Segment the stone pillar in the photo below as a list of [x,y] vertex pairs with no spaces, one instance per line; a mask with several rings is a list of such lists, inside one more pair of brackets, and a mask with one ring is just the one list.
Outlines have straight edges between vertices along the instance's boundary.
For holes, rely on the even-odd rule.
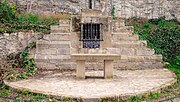
[[105,60],[104,63],[104,78],[107,79],[113,78],[113,60]]
[[84,79],[85,79],[85,60],[78,60],[76,61],[77,63],[76,74],[77,78]]

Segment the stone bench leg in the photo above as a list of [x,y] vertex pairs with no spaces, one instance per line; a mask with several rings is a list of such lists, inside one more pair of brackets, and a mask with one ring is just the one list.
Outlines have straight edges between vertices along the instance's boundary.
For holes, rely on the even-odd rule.
[[77,78],[84,79],[85,79],[85,60],[78,60],[76,61],[77,63],[76,74]]
[[105,60],[104,63],[104,78],[107,79],[113,78],[113,60]]

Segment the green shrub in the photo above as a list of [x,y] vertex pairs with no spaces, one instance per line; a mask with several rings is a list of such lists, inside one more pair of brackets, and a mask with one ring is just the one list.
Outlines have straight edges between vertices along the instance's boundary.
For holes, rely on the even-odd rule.
[[175,59],[176,56],[180,55],[180,28],[178,27],[176,28],[158,28],[150,33],[147,38],[147,39],[150,44],[149,44],[151,47],[155,49],[156,53],[162,54],[164,58],[165,61],[167,61],[171,62],[172,59]]
[[35,43],[30,43],[32,44],[28,44],[30,45],[26,47],[25,50],[23,50],[18,53],[12,53],[7,56],[7,60],[11,63],[9,67],[10,68],[18,69],[17,68],[21,69],[21,71],[17,70],[19,71],[12,70],[14,71],[9,72],[7,76],[7,79],[11,80],[24,79],[29,77],[27,76],[31,76],[35,74],[36,67],[35,66],[35,62],[33,58],[29,58],[29,52],[34,46],[35,48]]
[[40,32],[49,33],[50,27],[50,25],[57,24],[57,21],[54,21],[49,18],[47,19],[41,19],[43,18],[35,14],[30,14],[32,13],[28,14],[22,13],[17,14],[16,10],[16,6],[15,5],[11,5],[6,2],[1,1],[0,4],[0,34],[5,33],[10,33],[22,31],[27,31],[32,30],[36,32]]
[[153,24],[158,25],[159,22],[163,20],[165,20],[165,16],[162,16],[162,17],[151,19],[150,18],[148,22]]
[[177,75],[180,74],[180,56],[177,56],[175,60],[170,64],[167,65],[167,69],[168,68],[174,71]]
[[13,6],[11,6],[5,1],[0,1],[0,22],[4,23],[5,22],[11,22],[16,19],[16,14],[15,9],[17,9]]

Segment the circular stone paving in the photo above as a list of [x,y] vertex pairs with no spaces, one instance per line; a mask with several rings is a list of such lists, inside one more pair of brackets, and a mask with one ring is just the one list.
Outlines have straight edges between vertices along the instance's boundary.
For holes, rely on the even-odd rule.
[[80,80],[75,78],[75,73],[73,72],[56,73],[52,72],[45,73],[42,75],[37,76],[36,78],[14,82],[11,82],[5,81],[5,84],[13,88],[18,89],[26,89],[33,92],[38,93],[43,93],[49,95],[62,96],[76,98],[80,98],[89,99],[94,98],[113,97],[118,96],[135,95],[147,93],[153,91],[157,91],[162,88],[170,85],[175,82],[175,75],[170,71],[166,69],[153,69],[149,70],[137,70],[133,71],[129,70],[122,70],[114,71],[114,78],[112,79],[103,79],[99,76],[103,76],[103,72],[101,71],[96,71],[86,72],[86,76],[96,76],[94,77],[89,77],[84,80]]

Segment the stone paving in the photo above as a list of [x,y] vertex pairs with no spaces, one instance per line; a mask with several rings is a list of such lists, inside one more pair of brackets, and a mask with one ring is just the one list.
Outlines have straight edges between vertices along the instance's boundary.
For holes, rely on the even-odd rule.
[[136,95],[148,93],[152,91],[155,92],[159,90],[159,89],[167,86],[170,85],[176,81],[175,79],[175,75],[170,71],[166,69],[149,69],[145,70],[118,70],[114,71],[114,78],[112,79],[102,79],[103,73],[103,71],[90,71],[86,72],[87,79],[83,80],[77,79],[75,77],[75,72],[66,72],[62,73],[54,72],[49,72],[43,73],[43,75],[31,79],[18,81],[16,82],[9,82],[5,81],[5,85],[6,84],[11,87],[17,89],[27,89],[33,92],[38,93],[43,93],[48,95],[63,96],[75,98],[81,98],[79,97],[86,99],[97,98],[108,97],[121,96],[132,95]]

